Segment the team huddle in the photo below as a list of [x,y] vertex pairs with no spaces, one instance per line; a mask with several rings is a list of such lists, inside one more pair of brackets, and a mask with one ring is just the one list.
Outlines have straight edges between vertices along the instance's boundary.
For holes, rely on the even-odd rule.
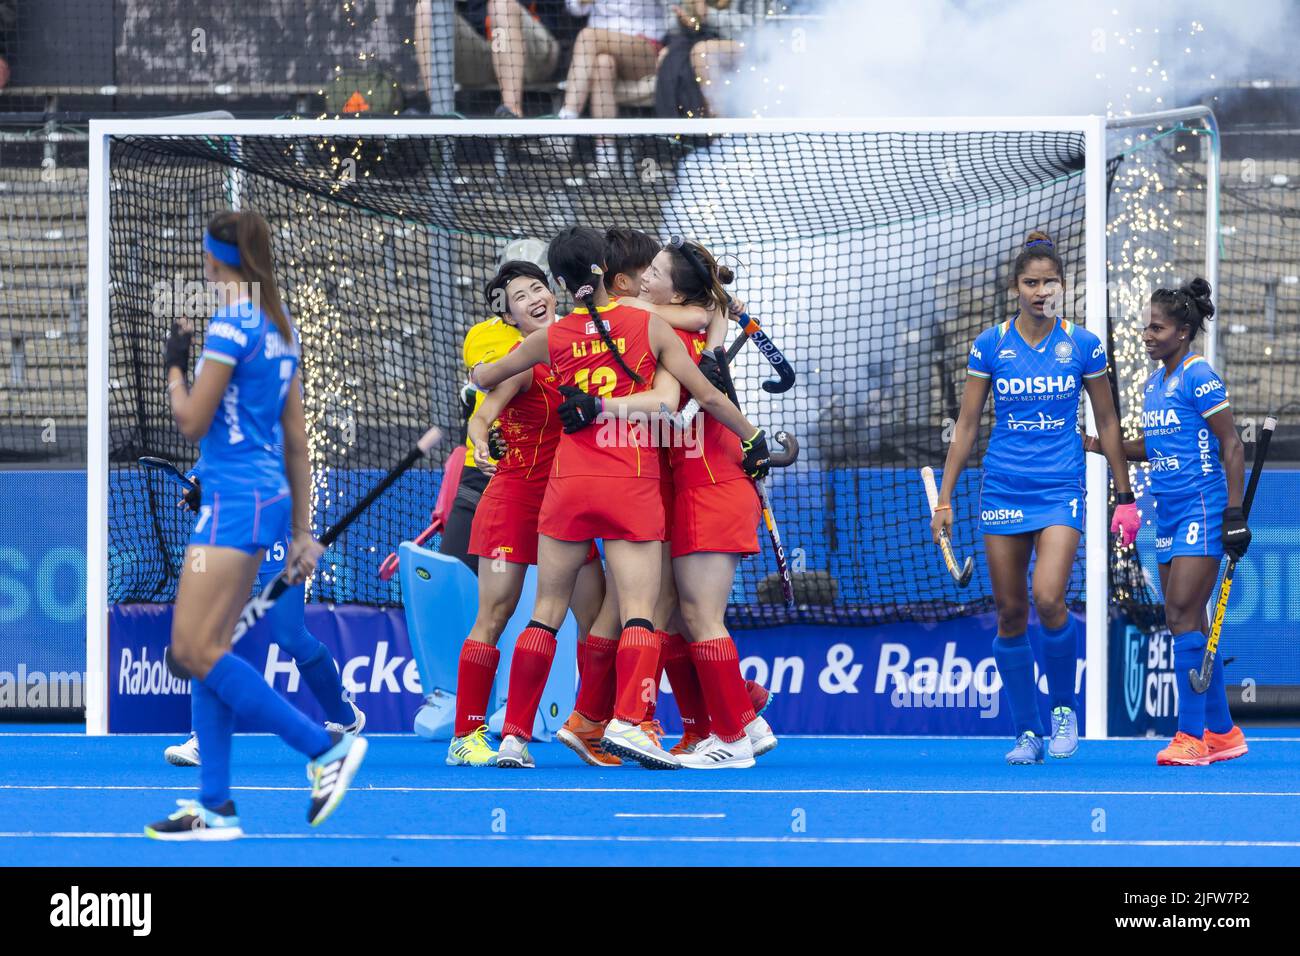
[[[556,633],[571,610],[579,629],[576,706],[557,736],[585,762],[598,767],[633,762],[652,769],[744,769],[778,743],[762,715],[770,694],[744,677],[724,618],[739,559],[759,552],[757,486],[773,463],[766,436],[732,400],[726,368],[712,353],[743,306],[726,293],[733,274],[700,244],[676,239],[662,245],[642,232],[623,227],[567,229],[549,241],[546,270],[524,258],[505,261],[483,291],[493,316],[469,337],[492,342],[466,363],[478,398],[467,428],[472,459],[443,542],[459,546],[478,577],[478,615],[461,648],[449,766],[530,768],[533,720],[556,654]],[[1084,524],[1084,451],[1106,455],[1117,494],[1111,529],[1131,545],[1140,523],[1126,461],[1151,461],[1161,583],[1180,676],[1179,733],[1158,759],[1161,764],[1201,765],[1246,753],[1244,737],[1231,721],[1218,658],[1204,696],[1182,685],[1206,648],[1205,607],[1223,553],[1243,555],[1250,537],[1242,507],[1244,456],[1222,380],[1189,348],[1214,309],[1204,280],[1153,295],[1144,331],[1148,354],[1159,365],[1147,385],[1142,440],[1122,441],[1102,342],[1059,314],[1066,271],[1050,237],[1035,231],[1017,255],[1010,278],[1020,312],[977,336],[969,355],[967,385],[933,514],[935,540],[951,531],[956,480],[969,459],[989,392],[995,395],[995,423],[985,458],[978,512],[998,616],[995,657],[1016,727],[1013,765],[1077,752],[1077,633],[1064,597]],[[167,391],[176,423],[201,448],[190,505],[198,513],[176,599],[170,654],[192,677],[193,735],[166,754],[172,763],[200,766],[200,794],[145,831],[158,840],[234,839],[243,833],[230,793],[230,746],[236,714],[270,728],[310,760],[309,822],[317,826],[335,810],[365,757],[364,715],[347,699],[329,651],[304,628],[301,590],[280,600],[271,615],[273,636],[292,656],[329,719],[323,728],[307,719],[230,650],[235,622],[254,581],[284,574],[296,586],[310,574],[323,550],[311,533],[310,475],[298,364],[301,346],[276,289],[267,223],[255,212],[226,212],[212,219],[204,236],[205,274],[211,282],[258,282],[261,304],[237,302],[213,316],[190,384],[191,327],[177,321],[166,346]],[[514,644],[503,730],[496,744],[487,731],[488,700],[501,657],[496,646],[518,603],[528,566],[538,567],[531,619]],[[1030,558],[1051,708],[1051,731],[1041,725],[1028,636]],[[665,673],[683,719],[684,735],[669,748],[654,711]],[[1079,436],[1078,410],[1085,389],[1092,403],[1098,436]],[[576,307],[558,319],[551,279],[568,291]],[[191,571],[200,552],[205,573]]]

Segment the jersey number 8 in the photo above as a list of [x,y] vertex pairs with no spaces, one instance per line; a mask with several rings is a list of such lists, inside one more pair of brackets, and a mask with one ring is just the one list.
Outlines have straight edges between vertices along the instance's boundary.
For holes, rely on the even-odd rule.
[[575,376],[576,386],[591,395],[593,384],[599,396],[604,397],[611,396],[616,387],[617,379],[615,371],[609,366],[600,366],[593,370],[583,369],[578,370]]

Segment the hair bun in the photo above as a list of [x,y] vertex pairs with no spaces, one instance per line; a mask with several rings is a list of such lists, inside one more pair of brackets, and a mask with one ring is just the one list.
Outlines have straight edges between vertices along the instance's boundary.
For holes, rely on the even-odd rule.
[[733,271],[727,265],[719,265],[717,271],[718,278],[721,283],[725,285],[730,284],[734,282],[735,276]]
[[1179,289],[1191,299],[1194,306],[1204,319],[1214,316],[1216,310],[1212,300],[1212,288],[1210,283],[1202,277],[1196,277]]
[[1044,244],[1050,248],[1054,248],[1054,244],[1051,238],[1046,232],[1039,230],[1034,230],[1029,233],[1025,240],[1024,244],[1026,248],[1037,245]]

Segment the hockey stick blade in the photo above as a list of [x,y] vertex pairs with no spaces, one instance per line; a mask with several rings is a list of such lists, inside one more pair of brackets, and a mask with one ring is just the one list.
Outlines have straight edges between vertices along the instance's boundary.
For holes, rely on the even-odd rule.
[[[960,588],[968,585],[973,575],[974,565],[973,556],[967,556],[964,562],[959,566],[951,545],[951,541],[946,531],[939,534],[939,546],[947,569]],[[921,475],[925,489],[931,515],[936,512],[938,503],[938,492],[933,467],[926,466],[921,469]]]
[[160,471],[167,477],[188,490],[193,489],[195,484],[193,480],[185,475],[178,465],[168,459],[154,456],[140,456],[137,461],[141,466]]

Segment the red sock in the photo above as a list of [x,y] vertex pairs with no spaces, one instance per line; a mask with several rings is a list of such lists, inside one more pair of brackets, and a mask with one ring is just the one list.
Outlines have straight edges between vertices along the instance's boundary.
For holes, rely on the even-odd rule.
[[517,639],[511,663],[505,719],[502,730],[502,735],[513,735],[530,741],[535,717],[555,653],[556,637],[550,630],[530,623]]
[[736,742],[743,736],[745,725],[755,719],[754,710],[740,673],[737,649],[729,636],[690,644],[690,653],[696,667],[712,721],[712,732],[725,742]]
[[467,638],[463,643],[459,657],[454,735],[460,737],[471,733],[478,727],[487,724],[486,710],[500,655],[497,647]]
[[692,661],[688,645],[681,634],[666,634],[665,663],[671,687],[682,718],[685,731],[701,737],[709,736],[711,724],[708,709],[698,675]]
[[585,656],[584,672],[580,683],[575,709],[587,719],[600,723],[608,721],[612,715],[615,684],[615,664],[618,641],[589,634],[585,643]]
[[648,706],[654,700],[657,688],[654,681],[662,644],[655,631],[638,623],[624,628],[620,637],[616,659],[616,702],[614,717],[629,723],[638,724],[645,720]]
[[577,648],[577,662],[579,681],[581,681],[585,665],[585,659],[586,641],[585,636],[578,641]]
[[660,630],[655,630],[655,634],[660,643],[660,649],[655,671],[655,699],[649,702],[645,720],[654,720],[657,709],[657,696],[662,686],[663,675],[665,670],[668,651],[668,635]]

